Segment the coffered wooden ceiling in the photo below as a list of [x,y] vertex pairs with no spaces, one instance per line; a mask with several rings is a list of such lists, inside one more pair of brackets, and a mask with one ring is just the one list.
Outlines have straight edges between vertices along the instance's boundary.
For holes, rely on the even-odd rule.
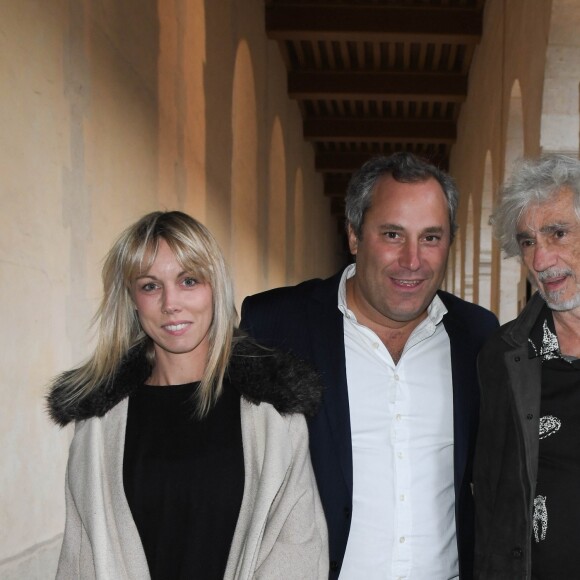
[[316,169],[323,174],[325,194],[332,197],[332,213],[342,217],[344,192],[351,173],[373,155],[408,150],[428,159],[444,169],[448,168],[450,150],[456,139],[456,126],[460,108],[467,95],[468,75],[475,48],[481,37],[484,0],[266,0],[265,12],[268,37],[277,41],[288,69],[288,95],[297,101],[302,113],[304,139],[313,143],[316,157]]

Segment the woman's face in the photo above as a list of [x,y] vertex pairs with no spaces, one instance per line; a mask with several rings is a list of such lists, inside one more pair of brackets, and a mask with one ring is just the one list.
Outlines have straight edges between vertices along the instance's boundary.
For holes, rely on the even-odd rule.
[[213,311],[211,286],[207,283],[197,281],[190,273],[185,272],[165,240],[161,239],[155,259],[148,271],[142,273],[132,281],[131,293],[137,309],[139,319],[144,332],[150,337],[154,344],[156,361],[156,367],[177,364],[187,373],[197,375],[190,380],[198,380],[204,372],[209,347],[208,334],[212,321]]

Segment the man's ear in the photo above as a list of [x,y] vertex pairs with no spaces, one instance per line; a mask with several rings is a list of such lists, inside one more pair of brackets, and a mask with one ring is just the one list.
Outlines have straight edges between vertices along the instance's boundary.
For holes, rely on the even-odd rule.
[[348,239],[350,252],[352,255],[356,255],[358,250],[358,239],[351,224],[349,222],[347,229]]

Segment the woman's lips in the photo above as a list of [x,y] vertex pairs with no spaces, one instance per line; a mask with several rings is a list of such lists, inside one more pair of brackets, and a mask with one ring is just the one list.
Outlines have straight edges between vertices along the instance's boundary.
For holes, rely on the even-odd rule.
[[187,330],[191,323],[187,322],[174,322],[167,324],[163,325],[162,328],[169,333],[176,336],[183,334]]

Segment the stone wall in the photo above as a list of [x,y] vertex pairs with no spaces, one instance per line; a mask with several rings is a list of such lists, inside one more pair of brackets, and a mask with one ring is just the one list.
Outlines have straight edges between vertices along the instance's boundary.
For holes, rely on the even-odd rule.
[[[238,305],[245,294],[265,289],[271,280],[284,284],[334,272],[342,260],[340,239],[314,166],[313,149],[302,140],[300,111],[285,93],[285,68],[275,43],[265,38],[262,0],[0,0],[0,128],[0,319],[0,439],[3,443],[0,470],[0,578],[53,578],[64,520],[64,474],[71,428],[60,430],[47,421],[43,398],[50,378],[84,359],[91,347],[89,325],[101,294],[100,270],[103,256],[121,230],[148,211],[179,208],[199,218],[214,231],[226,255],[234,260]],[[285,225],[282,231],[271,230],[270,221]],[[276,235],[276,255],[270,249],[269,240]]]
[[[486,0],[484,16],[484,34],[476,50],[468,87],[468,97],[462,108],[459,120],[457,142],[452,151],[450,171],[457,181],[461,194],[459,217],[461,233],[457,241],[463,245],[455,255],[461,258],[452,260],[447,285],[454,281],[458,295],[465,295],[465,272],[473,271],[471,295],[480,303],[490,305],[503,322],[515,317],[526,289],[520,266],[516,258],[504,261],[488,227],[482,229],[481,224],[487,224],[490,203],[486,196],[491,190],[494,203],[500,185],[508,174],[515,159],[523,155],[534,156],[541,152],[540,130],[543,112],[543,98],[546,55],[553,3],[549,0]],[[482,271],[486,296],[480,292],[479,281]],[[474,216],[467,216],[470,199]],[[468,230],[468,221],[478,226]],[[489,275],[491,246],[491,282]],[[479,238],[482,231],[485,239]],[[482,216],[482,206],[486,214]]]

